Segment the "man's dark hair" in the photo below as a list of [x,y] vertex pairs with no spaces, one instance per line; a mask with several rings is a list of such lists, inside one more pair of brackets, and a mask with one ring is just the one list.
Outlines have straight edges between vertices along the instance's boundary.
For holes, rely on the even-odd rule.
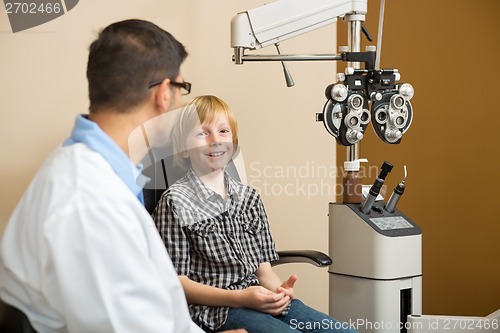
[[181,64],[187,56],[184,46],[174,38],[171,34],[148,21],[133,19],[114,23],[103,29],[96,40],[90,45],[87,72],[89,87],[90,112],[97,112],[104,108],[112,108],[121,112],[125,112],[143,102],[149,95],[148,85],[153,81],[168,78],[173,80],[178,76]]

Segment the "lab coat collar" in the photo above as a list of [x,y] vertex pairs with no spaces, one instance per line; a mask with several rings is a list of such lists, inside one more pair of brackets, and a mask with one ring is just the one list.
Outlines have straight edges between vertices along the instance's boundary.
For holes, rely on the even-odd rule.
[[96,123],[88,119],[86,115],[78,115],[70,136],[62,145],[67,146],[77,143],[82,143],[101,155],[111,166],[115,172],[129,188],[133,194],[137,196],[141,203],[144,203],[142,188],[150,179],[141,174],[142,166],[135,166],[123,151]]

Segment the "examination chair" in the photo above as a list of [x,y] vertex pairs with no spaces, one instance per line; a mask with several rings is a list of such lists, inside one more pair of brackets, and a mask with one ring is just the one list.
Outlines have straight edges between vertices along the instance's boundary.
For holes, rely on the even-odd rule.
[[[150,150],[149,161],[159,161],[155,163],[150,163],[150,167],[145,168],[143,172],[147,177],[151,178],[151,182],[144,188],[144,194],[145,206],[149,213],[152,214],[162,194],[168,186],[184,176],[186,171],[181,168],[176,166],[172,154],[165,154],[165,151],[161,156],[170,156],[166,158],[157,158],[154,150]],[[313,250],[283,250],[278,252],[279,259],[271,264],[274,266],[286,263],[308,263],[318,267],[325,267],[332,264],[331,258],[327,255],[319,251]],[[235,162],[231,161],[226,167],[226,171],[236,180],[241,180]],[[234,156],[240,157],[241,152],[237,152]]]

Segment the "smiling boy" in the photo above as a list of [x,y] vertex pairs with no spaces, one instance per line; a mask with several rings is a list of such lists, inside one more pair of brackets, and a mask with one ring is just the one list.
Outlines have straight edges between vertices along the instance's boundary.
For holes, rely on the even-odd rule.
[[[228,105],[216,96],[198,96],[184,108],[177,125],[173,131],[173,143],[178,162],[188,168],[187,175],[174,184],[163,194],[153,215],[157,227],[179,276],[187,298],[192,319],[205,330],[209,332],[241,327],[251,332],[297,332],[290,324],[292,319],[302,322],[329,320],[334,319],[307,306],[294,297],[293,287],[297,277],[293,275],[283,282],[271,268],[271,262],[278,259],[265,210],[259,194],[252,188],[233,179],[224,169],[237,151],[238,138],[236,121]],[[320,332],[347,332],[347,330],[323,330]]]

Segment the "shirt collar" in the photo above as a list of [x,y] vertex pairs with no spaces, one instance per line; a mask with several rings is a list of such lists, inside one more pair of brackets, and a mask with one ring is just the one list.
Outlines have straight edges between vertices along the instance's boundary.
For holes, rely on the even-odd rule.
[[[195,173],[193,169],[190,167],[186,175],[186,179],[193,185],[193,188],[197,195],[199,199],[205,201],[210,199],[211,197],[216,196],[221,197],[217,193],[205,186],[205,185]],[[224,182],[227,190],[228,196],[232,198],[233,200],[238,201],[238,194],[237,194],[235,182],[228,173],[227,171],[224,171]]]
[[143,187],[150,179],[141,174],[142,166],[135,166],[119,146],[94,122],[90,120],[84,115],[78,115],[70,136],[62,145],[67,146],[77,143],[82,143],[101,155],[111,166],[115,172],[135,195],[143,202],[142,191]]

